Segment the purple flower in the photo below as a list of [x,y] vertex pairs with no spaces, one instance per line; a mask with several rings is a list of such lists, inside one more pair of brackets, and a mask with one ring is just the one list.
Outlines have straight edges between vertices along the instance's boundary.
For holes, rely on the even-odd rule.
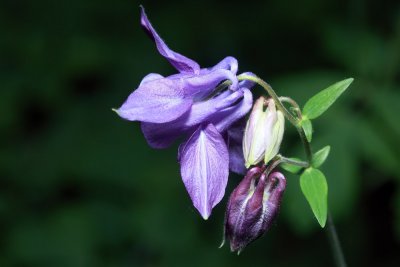
[[[198,63],[180,54],[170,50],[154,29],[148,19],[142,7],[141,9],[141,24],[150,37],[155,43],[159,53],[171,63],[179,73],[166,77],[152,73],[143,78],[139,86],[116,112],[123,118],[132,121],[141,121],[144,135],[149,145],[154,148],[165,148],[169,146],[180,137],[185,138],[178,151],[178,159],[181,165],[181,173],[183,181],[193,203],[205,220],[208,218],[213,207],[220,202],[225,192],[229,170],[229,166],[236,166],[231,169],[235,170],[244,171],[237,166],[244,163],[243,154],[237,155],[238,150],[227,146],[232,137],[229,131],[230,127],[247,113],[252,105],[252,95],[249,90],[254,84],[247,82],[238,82],[236,75],[238,68],[237,59],[228,56],[212,68],[200,68]],[[230,81],[230,85],[222,91],[216,92],[216,87],[225,81]]]
[[241,182],[232,193],[228,203],[225,220],[225,227],[224,240],[229,239],[231,251],[237,251],[239,253],[250,243],[259,237],[269,229],[277,214],[282,196],[286,186],[286,181],[283,175],[279,172],[275,172],[266,177],[265,173],[263,173],[265,168],[252,167]]

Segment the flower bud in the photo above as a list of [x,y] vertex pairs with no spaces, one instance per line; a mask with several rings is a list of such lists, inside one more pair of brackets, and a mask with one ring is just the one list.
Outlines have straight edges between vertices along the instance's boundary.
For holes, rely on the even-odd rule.
[[247,245],[261,236],[269,229],[277,214],[282,196],[285,189],[286,183],[285,177],[280,172],[275,172],[266,177],[263,169],[258,167],[251,168],[244,178],[232,193],[229,200],[225,217],[225,225],[224,240],[229,239],[231,251],[238,251],[239,254]]
[[[283,136],[284,130],[284,116],[282,112],[276,109],[275,102],[271,99],[266,100],[264,97],[260,97],[255,103],[246,125],[243,141],[243,152],[245,160],[245,165],[247,169],[250,165],[255,165],[262,161],[266,164],[278,153]],[[265,103],[268,106],[264,112],[264,107]]]

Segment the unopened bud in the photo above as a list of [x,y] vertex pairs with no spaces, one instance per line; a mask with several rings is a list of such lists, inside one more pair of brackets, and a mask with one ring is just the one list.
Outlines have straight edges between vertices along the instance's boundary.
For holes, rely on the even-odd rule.
[[[276,109],[275,103],[272,98],[267,100],[263,97],[260,97],[255,103],[246,125],[243,141],[243,152],[245,160],[245,164],[247,168],[264,160],[265,165],[278,153],[283,136],[284,130],[284,116],[282,112]],[[267,106],[265,110],[264,109],[265,104]]]
[[245,177],[232,193],[228,203],[225,220],[225,227],[224,240],[229,239],[231,251],[237,251],[239,254],[247,245],[261,236],[269,229],[277,214],[282,196],[286,186],[286,181],[284,176],[280,172],[275,172],[266,177],[263,169],[257,167],[250,169]]

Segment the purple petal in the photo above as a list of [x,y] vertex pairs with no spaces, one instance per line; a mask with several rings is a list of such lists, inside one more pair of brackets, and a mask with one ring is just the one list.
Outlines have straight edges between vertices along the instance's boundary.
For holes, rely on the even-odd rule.
[[200,69],[199,65],[194,61],[184,56],[169,49],[169,48],[166,44],[157,33],[153,27],[148,19],[144,9],[141,5],[141,24],[145,30],[151,38],[155,43],[160,54],[166,58],[179,72],[186,73],[199,73]]
[[218,131],[222,133],[230,127],[234,123],[247,114],[251,107],[253,102],[252,93],[246,88],[239,89],[244,91],[244,95],[243,99],[239,103],[234,106],[224,109],[213,115],[212,119],[210,120],[215,126]]
[[166,123],[150,123],[144,122],[141,124],[141,128],[147,142],[150,147],[157,149],[161,149],[169,147],[172,143],[182,135],[187,133],[187,129],[178,130],[180,129],[179,125],[182,125],[184,120],[188,117],[185,113],[183,116],[172,122]]
[[206,101],[198,102],[193,105],[189,112],[186,113],[174,121],[160,124],[156,123],[142,123],[142,130],[149,145],[154,148],[165,148],[172,144],[178,137],[189,132],[193,132],[198,125],[206,121],[217,112],[230,106],[242,97],[243,97],[244,92],[241,90],[233,92],[231,91],[226,91],[215,97]]
[[193,102],[192,97],[185,94],[180,80],[173,80],[166,78],[159,78],[154,80],[150,80],[156,76],[149,77],[147,75],[137,90],[130,94],[130,95],[123,105],[117,110],[118,115],[125,119],[132,121],[138,121],[158,123],[162,123],[174,120],[176,119],[189,110]]
[[202,99],[210,95],[217,85],[228,78],[232,81],[232,86],[236,87],[238,82],[236,76],[227,70],[220,69],[201,75],[194,75],[180,74],[174,75],[164,78],[157,74],[150,74],[145,77],[141,83],[138,89],[133,92],[117,112],[122,118],[133,121],[137,120],[144,122],[161,123],[173,121],[178,118],[190,109],[194,99]]
[[213,67],[212,66],[211,70],[221,69],[225,69],[229,70],[233,73],[236,74],[238,69],[238,64],[237,60],[233,57],[229,57],[231,56],[224,58],[223,60]]
[[139,85],[140,86],[148,82],[154,81],[159,79],[164,78],[162,75],[154,73],[151,73],[149,74],[144,77]]
[[245,174],[246,172],[245,162],[244,160],[242,148],[241,143],[240,145],[236,144],[229,144],[229,167],[231,171],[236,173],[239,174]]
[[241,144],[242,142],[244,131],[246,124],[246,120],[244,117],[233,124],[228,130],[229,140],[230,140],[236,143],[240,143]]
[[213,207],[220,202],[224,195],[228,177],[229,169],[228,171],[229,157],[226,145],[221,135],[212,124],[208,124],[206,127],[200,126],[189,139],[181,150],[181,175],[186,188],[192,200],[193,204],[200,213],[204,219],[208,218]]
[[188,94],[195,96],[199,99],[206,97],[214,90],[217,85],[226,80],[229,80],[233,83],[229,86],[231,90],[236,90],[238,85],[238,81],[236,75],[230,71],[225,69],[215,69],[217,70],[208,71],[200,75],[194,75],[190,77],[187,77],[183,80],[185,89]]
[[244,132],[245,125],[246,123],[244,119],[240,119],[235,125],[228,129],[227,133],[228,135],[229,160],[230,170],[236,173],[241,174],[246,174],[245,162],[243,154],[242,143]]

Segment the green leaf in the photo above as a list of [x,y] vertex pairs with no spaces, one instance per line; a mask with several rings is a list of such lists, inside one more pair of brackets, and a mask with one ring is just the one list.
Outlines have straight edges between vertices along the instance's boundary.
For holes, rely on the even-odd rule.
[[354,79],[352,77],[347,79],[343,80],[332,85],[313,96],[312,98],[307,101],[303,109],[303,117],[310,119],[314,119],[318,117],[328,109],[336,100],[348,87],[352,83]]
[[[299,166],[286,163],[282,163],[281,162],[280,167],[283,169],[291,173],[296,174],[304,167]],[[302,161],[300,159],[296,158],[288,158],[290,159],[298,161]]]
[[318,168],[324,163],[328,156],[330,151],[330,146],[326,146],[320,150],[313,155],[313,158],[311,164],[314,168]]
[[304,131],[308,142],[311,142],[312,138],[312,135],[313,129],[311,121],[309,119],[305,119],[301,121],[301,125]]
[[326,222],[327,216],[327,201],[328,187],[325,176],[320,170],[311,167],[306,169],[303,173],[300,178],[300,185],[301,189],[307,200],[313,212],[321,227],[324,227]]

